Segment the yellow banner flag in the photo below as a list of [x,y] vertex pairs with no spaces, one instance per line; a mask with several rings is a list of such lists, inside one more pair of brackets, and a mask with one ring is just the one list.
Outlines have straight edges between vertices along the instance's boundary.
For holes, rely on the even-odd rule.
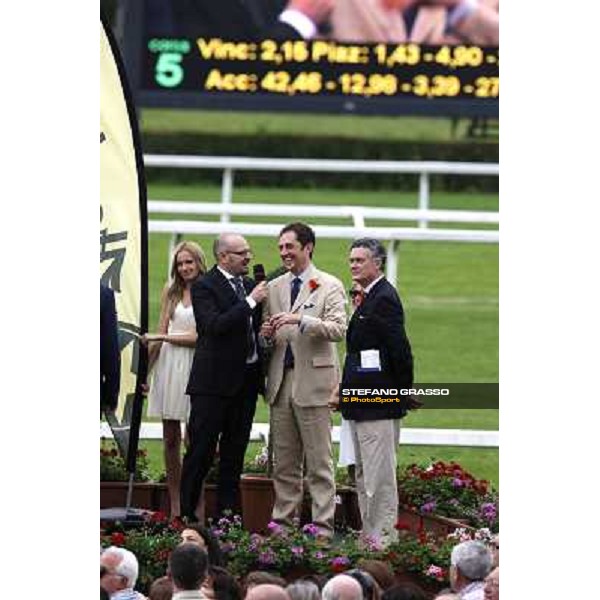
[[146,380],[146,355],[139,343],[139,335],[147,330],[147,230],[146,193],[142,155],[134,108],[118,48],[110,30],[101,21],[100,43],[101,102],[100,107],[100,178],[101,182],[100,231],[100,280],[114,291],[119,325],[119,344],[121,351],[121,378],[119,404],[115,413],[106,415],[116,440],[123,454],[134,469],[143,399],[138,383]]

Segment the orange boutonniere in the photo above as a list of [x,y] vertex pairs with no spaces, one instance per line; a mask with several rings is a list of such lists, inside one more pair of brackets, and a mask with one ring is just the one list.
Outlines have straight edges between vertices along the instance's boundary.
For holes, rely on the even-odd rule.
[[319,286],[319,283],[314,279],[310,279],[308,283],[309,288],[310,292],[314,292]]

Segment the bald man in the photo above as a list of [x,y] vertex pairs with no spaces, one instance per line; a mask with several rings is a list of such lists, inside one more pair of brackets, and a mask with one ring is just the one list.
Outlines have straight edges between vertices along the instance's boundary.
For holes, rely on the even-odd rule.
[[335,576],[326,583],[322,591],[322,600],[363,600],[363,592],[360,583],[354,578],[348,575],[341,574]]
[[195,511],[200,497],[204,480],[214,460],[217,443],[219,443],[219,473],[217,491],[217,508],[222,515],[224,511],[240,512],[238,501],[239,482],[256,406],[257,394],[262,391],[261,350],[257,341],[262,309],[260,305],[267,295],[266,281],[257,285],[247,276],[252,255],[249,244],[240,234],[224,233],[215,240],[213,250],[216,265],[192,285],[191,295],[198,336],[187,391],[191,398],[191,411],[188,426],[190,443],[182,464],[181,499],[182,516],[198,522]]
[[290,600],[290,597],[286,591],[280,586],[273,584],[258,584],[249,588],[246,594],[245,600]]

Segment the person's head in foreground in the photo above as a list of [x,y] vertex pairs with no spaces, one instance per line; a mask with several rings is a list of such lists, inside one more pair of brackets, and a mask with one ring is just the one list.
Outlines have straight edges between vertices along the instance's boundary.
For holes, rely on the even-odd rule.
[[499,567],[496,567],[489,573],[485,579],[484,592],[484,600],[499,600]]
[[203,593],[208,597],[217,600],[241,600],[243,596],[241,587],[233,575],[223,567],[209,565],[207,577],[202,586]]
[[192,543],[184,543],[175,547],[169,558],[169,570],[175,592],[184,591],[196,591],[200,589],[202,583],[206,577],[208,564],[208,556],[205,550],[197,545]]
[[367,559],[360,559],[357,563],[358,568],[370,574],[376,581],[383,592],[393,587],[396,583],[394,572],[388,563],[379,560]]
[[324,586],[322,590],[322,600],[364,600],[362,587],[356,579],[346,574],[339,574],[330,579]]
[[405,582],[393,586],[384,592],[381,600],[427,600],[428,596],[421,588],[411,583]]
[[163,576],[153,581],[150,587],[148,598],[148,600],[171,600],[173,593],[173,584],[169,576]]
[[262,584],[269,584],[276,585],[284,589],[286,585],[285,579],[267,571],[260,571],[252,571],[247,574],[244,581],[245,596],[251,587]]
[[266,583],[268,584],[260,584],[251,586],[246,593],[245,600],[291,600],[284,588],[278,585]]
[[492,556],[490,551],[486,545],[481,542],[474,540],[469,540],[456,545],[453,549],[451,554],[450,579],[452,590],[460,593],[463,589],[476,583],[480,583],[482,588],[484,578],[489,574],[492,568]]
[[344,572],[358,581],[362,588],[364,600],[380,600],[381,596],[381,590],[373,577],[366,571],[359,569],[351,569],[351,570]]
[[104,573],[101,578],[100,583],[103,588],[112,596],[114,594],[123,590],[133,590],[137,581],[139,569],[137,558],[132,552],[124,548],[112,546],[103,551],[100,558],[100,564],[104,569]]
[[224,559],[218,541],[209,529],[200,523],[188,523],[180,533],[181,543],[193,543],[204,549],[208,553],[209,564],[213,566],[224,566]]
[[306,580],[298,580],[288,585],[285,588],[291,600],[320,600],[321,596],[319,588],[315,582]]

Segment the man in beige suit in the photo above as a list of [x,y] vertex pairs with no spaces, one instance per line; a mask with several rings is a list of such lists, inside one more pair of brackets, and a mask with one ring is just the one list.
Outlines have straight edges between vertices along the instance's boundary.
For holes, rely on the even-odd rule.
[[[339,379],[339,364],[335,343],[344,338],[347,322],[345,309],[346,299],[342,283],[336,278],[317,269],[311,262],[316,239],[313,230],[303,223],[292,223],[281,230],[278,245],[281,259],[288,272],[269,283],[267,299],[264,304],[261,334],[271,348],[265,396],[271,408],[271,432],[273,441],[275,500],[273,520],[283,525],[291,525],[294,514],[302,499],[304,474],[312,499],[312,520],[322,536],[332,536],[335,507],[334,470],[328,401],[333,387]],[[303,474],[303,460],[306,470]]]

